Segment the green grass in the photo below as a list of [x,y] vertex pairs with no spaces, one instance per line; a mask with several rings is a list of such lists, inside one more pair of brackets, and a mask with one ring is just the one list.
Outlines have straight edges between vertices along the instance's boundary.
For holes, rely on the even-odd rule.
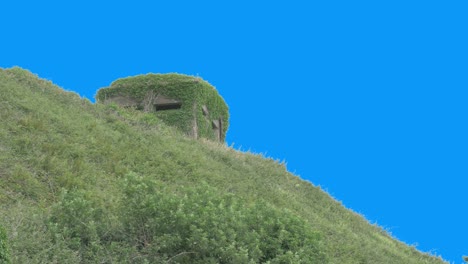
[[347,209],[321,189],[288,172],[283,164],[256,154],[242,152],[211,141],[190,139],[177,130],[167,126],[152,114],[110,105],[93,104],[73,93],[66,91],[19,68],[0,70],[0,226],[4,227],[8,238],[6,245],[12,263],[262,263],[431,263],[446,263],[441,259],[421,252],[395,239],[379,226],[373,225],[361,216]]

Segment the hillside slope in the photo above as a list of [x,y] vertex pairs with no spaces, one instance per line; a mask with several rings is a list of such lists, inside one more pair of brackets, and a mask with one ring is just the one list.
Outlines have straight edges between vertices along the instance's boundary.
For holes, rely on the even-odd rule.
[[152,115],[111,105],[95,105],[20,68],[0,69],[0,223],[9,235],[7,243],[12,263],[254,263],[258,262],[285,263],[446,263],[441,259],[425,254],[394,239],[379,227],[368,223],[364,218],[345,208],[322,190],[288,172],[282,164],[255,154],[240,152],[216,143],[187,138]]

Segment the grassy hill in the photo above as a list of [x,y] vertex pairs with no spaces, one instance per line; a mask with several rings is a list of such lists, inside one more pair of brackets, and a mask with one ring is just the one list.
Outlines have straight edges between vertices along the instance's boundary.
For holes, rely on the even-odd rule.
[[240,152],[220,144],[208,141],[191,139],[157,119],[154,115],[111,105],[97,105],[19,68],[0,69],[0,229],[5,229],[7,240],[0,238],[0,261],[16,263],[362,263],[446,263],[441,259],[423,253],[396,240],[378,226],[372,225],[361,216],[345,208],[322,190],[286,171],[284,165],[256,154]]

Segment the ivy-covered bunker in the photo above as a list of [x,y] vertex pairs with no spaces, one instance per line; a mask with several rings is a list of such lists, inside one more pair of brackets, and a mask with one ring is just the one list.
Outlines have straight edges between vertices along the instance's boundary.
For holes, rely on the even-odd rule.
[[97,103],[115,103],[124,107],[134,107],[140,110],[153,113],[167,124],[176,127],[189,136],[196,138],[205,138],[217,141],[224,142],[229,123],[228,124],[229,115],[227,105],[222,97],[218,93],[214,87],[207,82],[197,77],[170,73],[172,74],[149,74],[119,79],[113,82],[110,86],[98,90],[96,97]]

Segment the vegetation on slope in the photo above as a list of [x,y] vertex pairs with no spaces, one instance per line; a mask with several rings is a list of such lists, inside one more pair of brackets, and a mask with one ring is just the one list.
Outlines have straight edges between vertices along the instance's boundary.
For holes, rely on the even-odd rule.
[[7,243],[7,238],[6,233],[2,226],[0,226],[0,263],[4,263],[6,264],[10,263],[9,248],[8,250]]
[[154,115],[111,105],[95,105],[73,93],[69,93],[19,68],[0,70],[0,201],[0,224],[7,232],[11,263],[285,263],[445,263],[440,259],[420,252],[394,239],[379,227],[370,224],[360,216],[346,209],[320,189],[287,172],[283,164],[249,153],[243,153],[213,142],[187,138],[175,129],[167,126]]

